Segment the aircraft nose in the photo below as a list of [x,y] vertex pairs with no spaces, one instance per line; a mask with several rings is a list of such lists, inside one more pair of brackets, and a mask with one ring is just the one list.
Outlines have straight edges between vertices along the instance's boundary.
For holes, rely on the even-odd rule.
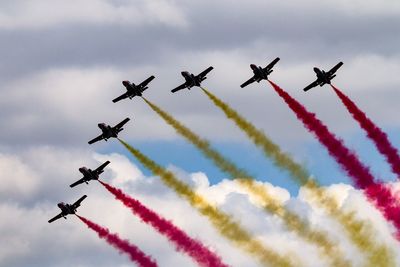
[[127,80],[123,80],[125,81],[122,81],[122,83],[124,86],[128,84],[129,82]]
[[181,75],[184,75],[185,73],[185,71],[183,71],[182,70]]
[[316,73],[319,69],[316,67],[313,68]]

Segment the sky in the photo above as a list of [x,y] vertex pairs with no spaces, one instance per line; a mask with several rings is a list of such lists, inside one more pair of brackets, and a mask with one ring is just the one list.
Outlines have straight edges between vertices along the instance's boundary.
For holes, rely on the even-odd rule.
[[336,234],[349,260],[354,255],[354,266],[362,266],[362,256],[346,239],[339,227],[308,202],[287,174],[274,166],[219,109],[214,106],[198,88],[171,94],[170,90],[184,82],[180,72],[186,70],[197,74],[209,66],[215,67],[203,85],[238,111],[302,164],[324,185],[341,196],[343,209],[355,208],[368,211],[360,216],[373,221],[380,239],[388,243],[394,250],[400,247],[390,234],[391,228],[359,193],[350,187],[350,180],[326,151],[303,126],[267,83],[255,83],[243,89],[238,86],[252,76],[250,64],[265,66],[276,57],[281,58],[270,77],[324,121],[371,169],[375,176],[394,183],[396,178],[385,161],[345,109],[329,86],[318,87],[305,94],[301,89],[315,79],[314,65],[326,70],[341,60],[345,62],[333,82],[348,95],[386,132],[395,146],[400,148],[400,119],[396,115],[400,81],[400,31],[400,2],[395,0],[278,1],[273,0],[227,1],[107,0],[69,1],[57,0],[7,1],[0,2],[0,122],[3,126],[0,134],[0,226],[0,266],[127,266],[131,264],[126,256],[120,255],[74,217],[48,225],[47,220],[58,213],[57,202],[71,202],[85,194],[89,196],[82,205],[79,213],[107,227],[133,242],[158,261],[161,266],[195,266],[189,257],[176,251],[168,241],[135,217],[95,182],[72,190],[67,185],[80,178],[79,166],[94,168],[106,159],[112,161],[104,175],[104,180],[125,190],[212,248],[231,266],[258,266],[258,262],[219,236],[207,221],[150,173],[115,140],[88,145],[87,141],[99,134],[98,123],[115,124],[127,117],[132,118],[120,136],[162,165],[178,173],[181,178],[247,227],[269,246],[274,245],[279,252],[291,251],[311,256],[304,260],[306,266],[326,266],[314,247],[288,233],[277,218],[261,212],[241,189],[152,111],[141,98],[136,98],[113,104],[111,100],[123,93],[122,79],[138,83],[152,75],[156,77],[145,93],[145,97],[157,104],[200,135],[239,166],[248,170],[281,198],[288,207],[324,229],[331,229],[332,239]]

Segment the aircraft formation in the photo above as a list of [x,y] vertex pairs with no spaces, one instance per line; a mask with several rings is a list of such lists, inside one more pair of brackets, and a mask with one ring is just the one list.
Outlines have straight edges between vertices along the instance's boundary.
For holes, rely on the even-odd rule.
[[[223,211],[215,210],[212,214],[204,211],[215,208],[184,183],[182,183],[171,173],[139,151],[117,137],[131,118],[126,118],[113,126],[103,123],[98,123],[98,127],[101,131],[100,135],[88,141],[89,145],[116,137],[123,146],[147,168],[160,178],[169,187],[182,197],[196,200],[188,203],[209,219],[221,235],[230,240],[239,247],[254,256],[264,265],[277,259],[281,263],[276,266],[290,266],[290,260],[283,257],[253,239],[250,233]],[[73,188],[84,183],[89,184],[90,181],[97,181],[120,201],[145,223],[151,225],[155,230],[170,240],[176,247],[178,251],[183,251],[201,266],[212,267],[227,267],[216,253],[203,244],[186,233],[167,219],[148,208],[139,201],[101,180],[100,176],[111,162],[106,161],[94,169],[82,167],[77,170],[84,176],[69,185]],[[250,194],[255,194],[270,203],[263,207],[269,210],[272,206],[281,205],[269,197],[267,193],[254,182],[254,178],[245,171],[242,171],[217,151],[210,147],[207,142],[143,96],[144,91],[149,88],[149,84],[156,77],[152,75],[138,84],[126,80],[121,82],[127,91],[111,101],[116,103],[124,99],[131,99],[136,96],[141,97],[144,101],[182,136],[198,148],[204,155],[210,159],[223,171],[229,173],[232,179],[239,177],[246,177],[250,180],[245,184]],[[275,155],[278,161],[285,161],[277,165],[287,168],[290,173],[297,173],[301,168],[280,152],[275,145],[271,145],[267,137],[260,133],[243,118],[202,86],[200,86],[214,68],[211,66],[202,71],[197,76],[187,71],[180,72],[185,81],[170,92],[174,93],[184,89],[189,90],[193,87],[200,87],[211,100],[226,113],[228,118],[241,123],[237,125],[250,136],[263,143],[262,148],[268,150],[266,154]],[[57,205],[61,212],[47,222],[51,223],[61,218],[67,219],[67,215],[75,215],[101,238],[118,250],[129,255],[132,261],[139,263],[139,266],[157,266],[156,262],[133,244],[120,238],[117,233],[112,233],[107,229],[77,214],[77,210],[87,195],[83,196],[70,205],[62,202]],[[284,98],[286,103],[292,102],[290,107],[303,112],[297,117],[308,116],[295,101],[269,79],[274,67],[280,59],[278,57],[264,67],[251,64],[250,67],[254,74],[239,87],[243,88],[255,82],[268,81],[279,95]],[[293,213],[288,217],[279,214],[290,229],[306,240],[311,236],[323,234],[315,230],[305,232],[305,223]],[[336,72],[344,63],[340,62],[328,71],[313,68],[318,78],[313,82],[302,90],[307,91],[314,87],[329,84],[334,88],[331,82]],[[329,239],[322,239],[311,241],[322,248],[331,246]],[[339,266],[347,266],[346,260],[338,259]],[[310,122],[315,117],[311,116],[304,122]],[[333,139],[334,135],[321,140]],[[353,229],[351,225],[345,225],[348,229]],[[349,162],[355,162],[351,158],[350,152]],[[304,177],[300,179],[294,178],[304,182]],[[327,129],[321,126],[318,130]],[[343,146],[340,150],[346,150]],[[339,141],[336,145],[341,145]],[[276,212],[274,208],[271,212]],[[245,240],[240,239],[245,236]]]
[[[143,92],[148,88],[149,83],[156,77],[152,75],[139,84],[137,85],[127,80],[121,82],[127,91],[111,101],[114,103],[116,103],[127,98],[131,99],[136,96],[142,96]],[[181,74],[185,79],[184,83],[171,90],[172,94],[185,88],[189,90],[193,87],[200,87],[202,82],[207,78],[206,75],[213,70],[212,65],[197,75],[195,75],[187,71],[182,71]],[[273,72],[273,68],[280,59],[279,56],[265,67],[258,66],[254,64],[249,64],[254,74],[251,78],[243,83],[240,87],[243,88],[255,82],[258,83],[263,80],[268,80],[268,76]],[[90,145],[99,141],[104,140],[106,141],[111,138],[117,138],[119,133],[123,130],[123,127],[131,118],[126,118],[113,127],[104,123],[99,123],[98,126],[102,132],[101,134],[88,142]],[[340,62],[328,71],[321,70],[314,66],[314,72],[316,73],[317,79],[309,85],[302,90],[307,91],[319,85],[321,87],[326,84],[331,84],[331,80],[336,76],[336,72],[344,63]],[[94,170],[92,170],[86,167],[79,168],[79,172],[82,172],[83,177],[69,186],[72,188],[83,183],[88,184],[89,181],[94,180],[99,180],[100,174],[104,172],[104,168],[111,162],[107,161]],[[68,204],[61,202],[57,204],[61,211],[60,213],[48,221],[50,223],[58,219],[62,218],[66,219],[67,214],[68,215],[76,214],[78,208],[87,195],[84,195],[72,204]]]

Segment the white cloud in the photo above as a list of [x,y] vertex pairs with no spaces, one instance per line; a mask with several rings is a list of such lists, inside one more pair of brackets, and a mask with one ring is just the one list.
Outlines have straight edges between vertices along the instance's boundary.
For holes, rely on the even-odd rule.
[[1,180],[0,195],[4,198],[11,198],[13,194],[22,196],[31,194],[37,190],[38,186],[38,174],[34,171],[27,165],[22,162],[17,156],[11,155],[0,154],[0,174]]
[[[94,261],[101,266],[125,266],[128,262],[127,258],[119,255],[72,217],[66,221],[60,220],[48,226],[47,220],[59,211],[52,201],[46,200],[45,191],[44,196],[35,200],[30,206],[25,206],[22,196],[15,195],[12,203],[7,201],[0,204],[0,218],[6,218],[0,221],[0,247],[7,247],[11,243],[15,249],[1,249],[0,262],[10,266],[24,266],[34,258],[42,266],[66,266],[71,265],[92,266]],[[142,223],[101,187],[94,182],[72,190],[59,184],[53,182],[53,170],[48,167],[53,165],[53,161],[71,158],[79,159],[78,151],[61,152],[56,150],[36,148],[14,157],[12,161],[5,161],[1,164],[14,166],[15,162],[24,162],[25,168],[36,171],[28,171],[22,176],[24,181],[31,179],[33,183],[40,184],[47,183],[53,185],[47,190],[66,191],[70,192],[61,199],[71,203],[84,192],[90,195],[79,210],[79,213],[107,227],[141,247],[145,252],[154,256],[162,265],[171,266],[181,265],[195,266],[189,257],[176,252],[172,246],[149,226]],[[216,232],[208,221],[161,183],[158,177],[145,177],[135,165],[129,162],[125,156],[114,153],[109,155],[93,154],[92,158],[99,162],[110,159],[111,163],[103,175],[103,179],[122,189],[179,226],[192,236],[199,239],[216,251],[226,263],[232,266],[259,266],[254,259],[236,248]],[[325,266],[326,262],[320,256],[316,248],[306,243],[293,233],[288,233],[282,223],[277,217],[265,213],[255,205],[244,191],[233,181],[226,180],[211,186],[206,176],[201,173],[188,174],[172,166],[173,171],[178,171],[179,177],[192,185],[199,192],[226,212],[232,215],[267,245],[282,253],[295,252],[301,261],[307,266]],[[358,251],[347,239],[339,225],[303,198],[303,194],[292,198],[285,189],[265,183],[266,187],[292,210],[310,222],[314,226],[329,232],[332,238],[339,242],[348,259],[353,260],[356,265],[362,264],[362,252]],[[400,248],[391,235],[392,228],[382,217],[359,193],[348,186],[332,185],[327,189],[340,200],[344,209],[361,211],[358,217],[372,221],[377,230],[377,239],[388,244],[395,250]],[[60,177],[67,177],[68,170],[60,168]],[[42,161],[42,168],[34,168],[37,161]],[[8,188],[9,193],[18,192],[18,188]],[[28,155],[39,155],[36,160]],[[48,248],[45,254],[43,247]]]

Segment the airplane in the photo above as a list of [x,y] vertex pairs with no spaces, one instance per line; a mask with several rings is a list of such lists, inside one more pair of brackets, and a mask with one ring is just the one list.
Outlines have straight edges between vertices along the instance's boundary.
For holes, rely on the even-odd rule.
[[260,66],[256,66],[255,64],[251,64],[250,67],[253,71],[254,75],[250,79],[243,83],[240,87],[243,88],[248,85],[254,82],[258,82],[258,83],[262,80],[268,80],[268,75],[272,73],[273,72],[272,67],[273,69],[274,65],[281,59],[278,57],[275,59],[269,64],[264,68],[263,68]]
[[123,125],[127,123],[130,119],[128,118],[126,118],[115,126],[113,127],[110,126],[105,124],[106,123],[99,123],[98,126],[102,131],[102,134],[93,139],[88,142],[88,144],[92,144],[96,142],[104,139],[106,141],[110,138],[114,137],[115,138],[119,135],[117,134],[123,130]]
[[156,77],[152,76],[151,76],[138,85],[135,85],[132,81],[132,83],[126,80],[127,81],[122,81],[122,83],[125,87],[127,91],[127,92],[118,97],[111,101],[115,103],[123,99],[127,98],[131,99],[136,96],[142,96],[142,93],[147,89],[148,89],[147,85]]
[[203,81],[206,79],[206,75],[214,68],[211,66],[196,76],[193,74],[192,74],[187,71],[182,71],[181,74],[185,79],[185,83],[184,83],[181,85],[170,91],[173,93],[186,88],[190,90],[193,86],[200,86],[202,81]]
[[323,70],[318,69],[320,68],[314,67],[314,72],[315,72],[317,76],[317,80],[316,80],[312,83],[304,88],[303,90],[306,91],[310,90],[310,89],[319,85],[321,87],[326,84],[331,84],[331,80],[335,77],[336,77],[335,73],[343,64],[343,62],[339,62],[339,63],[335,65],[332,69],[327,72],[326,72]]
[[57,206],[61,209],[61,213],[60,213],[48,221],[48,223],[50,223],[63,217],[64,219],[68,219],[65,217],[70,214],[75,214],[82,201],[88,196],[86,195],[84,195],[74,203],[72,204],[67,204],[63,202],[57,204]]
[[99,179],[99,175],[104,172],[104,168],[111,162],[109,161],[104,162],[104,163],[94,170],[84,167],[79,168],[79,170],[83,175],[84,177],[70,185],[71,188],[77,185],[84,183],[88,184],[88,181],[93,180],[97,180]]

